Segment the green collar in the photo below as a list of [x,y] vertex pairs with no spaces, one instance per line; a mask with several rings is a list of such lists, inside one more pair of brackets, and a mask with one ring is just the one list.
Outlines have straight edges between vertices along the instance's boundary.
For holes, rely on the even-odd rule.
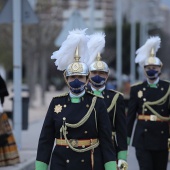
[[71,97],[71,102],[74,103],[80,103],[81,99],[80,101],[80,97]]
[[96,90],[92,92],[95,93],[93,94],[100,96],[102,93],[102,91]]
[[149,84],[149,87],[152,88],[157,88],[157,84]]

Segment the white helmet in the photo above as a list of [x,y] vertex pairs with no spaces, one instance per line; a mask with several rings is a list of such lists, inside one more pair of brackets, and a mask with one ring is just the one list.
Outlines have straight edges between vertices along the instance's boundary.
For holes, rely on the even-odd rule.
[[140,66],[144,67],[150,65],[155,65],[163,67],[161,66],[163,65],[161,61],[157,56],[156,58],[156,53],[160,47],[161,40],[160,37],[156,36],[154,37],[150,37],[143,46],[139,48],[136,52],[137,55],[135,59],[135,62],[140,64]]

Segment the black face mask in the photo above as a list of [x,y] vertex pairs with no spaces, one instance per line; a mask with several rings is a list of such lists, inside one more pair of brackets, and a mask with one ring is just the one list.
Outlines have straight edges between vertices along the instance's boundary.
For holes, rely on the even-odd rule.
[[82,92],[85,88],[85,83],[80,81],[76,78],[74,81],[70,82],[69,81],[70,89],[73,93],[78,94]]
[[152,69],[147,71],[146,72],[147,76],[150,80],[154,80],[158,78],[160,75],[161,74],[157,71]]
[[91,81],[90,81],[93,86],[98,88],[103,86],[105,84],[106,78],[100,77],[99,75],[95,75],[97,76],[91,77]]

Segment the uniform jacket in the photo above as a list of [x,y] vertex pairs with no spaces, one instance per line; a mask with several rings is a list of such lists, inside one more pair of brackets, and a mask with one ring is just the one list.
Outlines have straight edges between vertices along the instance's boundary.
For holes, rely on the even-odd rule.
[[[125,112],[125,108],[124,99],[122,95],[123,94],[119,94],[119,96],[114,107],[109,111],[109,116],[112,127],[112,132],[115,132],[116,134],[116,139],[115,143],[116,147],[118,153],[122,151],[126,151],[127,149],[127,125]],[[108,108],[112,105],[111,103],[114,97],[118,92],[111,90],[107,90],[105,89],[102,93],[104,97],[106,106]],[[115,115],[115,119],[114,117]]]
[[[111,124],[112,134],[116,134],[115,138],[114,143],[115,148],[118,155],[117,154],[118,159],[122,159],[126,160],[126,153],[124,153],[124,151],[126,152],[127,150],[127,125],[125,112],[125,108],[124,99],[122,94],[118,92],[113,90],[108,90],[106,89],[102,91],[102,96],[104,97],[104,101],[106,105],[108,111]],[[118,94],[118,97],[116,101],[115,105],[113,105],[113,101],[116,94]]]
[[[53,146],[55,138],[61,138],[60,129],[63,124],[63,117],[65,117],[67,122],[73,124],[78,122],[85,116],[88,111],[90,106],[91,106],[94,95],[90,94],[86,92],[84,96],[81,99],[81,103],[71,103],[69,95],[61,96],[53,98],[49,107],[43,126],[40,136],[38,147],[37,156],[36,160],[49,164],[51,153],[52,152],[51,164],[51,170],[56,170],[54,169],[63,170],[91,170],[91,151],[88,151],[81,153],[76,152],[64,146],[55,145],[53,152],[52,153]],[[96,103],[88,120],[84,124],[77,128],[67,128],[67,139],[93,139],[98,138],[100,143],[98,147],[94,149],[94,170],[104,170],[104,164],[110,161],[115,161],[116,157],[114,151],[111,140],[111,127],[109,119],[107,115],[106,107],[102,99],[97,98]],[[57,105],[59,111],[57,114],[54,109]]]
[[[137,122],[134,134],[133,144],[136,148],[154,150],[163,150],[167,149],[167,143],[169,135],[169,131],[168,122],[162,121],[163,122],[157,121],[153,121],[137,120]],[[137,85],[132,86],[131,88],[129,105],[128,112],[128,137],[131,137],[134,123],[138,114],[142,114],[143,104],[148,101],[153,102],[158,100],[162,98],[167,93],[170,83],[165,81],[159,80],[158,85],[157,83],[157,88],[151,88],[146,81]],[[170,95],[168,95],[168,97],[162,103],[154,105],[151,106],[154,110],[162,116],[166,117],[170,116],[169,97]],[[148,108],[144,108],[144,115],[153,115],[152,110],[151,112]]]

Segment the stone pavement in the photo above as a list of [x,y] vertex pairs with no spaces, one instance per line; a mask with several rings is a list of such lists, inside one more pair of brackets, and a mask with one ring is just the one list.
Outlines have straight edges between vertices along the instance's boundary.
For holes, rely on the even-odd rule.
[[[53,97],[62,93],[64,92],[62,91],[54,91],[46,92],[45,96],[46,96],[45,104],[44,107],[41,103],[41,92],[39,87],[37,87],[36,92],[36,99],[34,102],[34,107],[30,107],[29,110],[29,125],[28,130],[26,130],[22,131],[22,135],[21,139],[22,147],[20,151],[19,150],[20,155],[21,163],[11,166],[5,167],[1,167],[0,170],[34,170],[34,165],[36,157],[37,146],[40,133],[44,118],[50,102],[52,98]],[[138,164],[135,155],[135,151],[133,147],[129,147],[128,156],[128,158],[129,170],[139,170]],[[8,110],[12,109],[12,105],[10,100],[6,99],[5,101],[4,110]],[[168,168],[169,170],[170,168],[170,163],[169,161]]]

